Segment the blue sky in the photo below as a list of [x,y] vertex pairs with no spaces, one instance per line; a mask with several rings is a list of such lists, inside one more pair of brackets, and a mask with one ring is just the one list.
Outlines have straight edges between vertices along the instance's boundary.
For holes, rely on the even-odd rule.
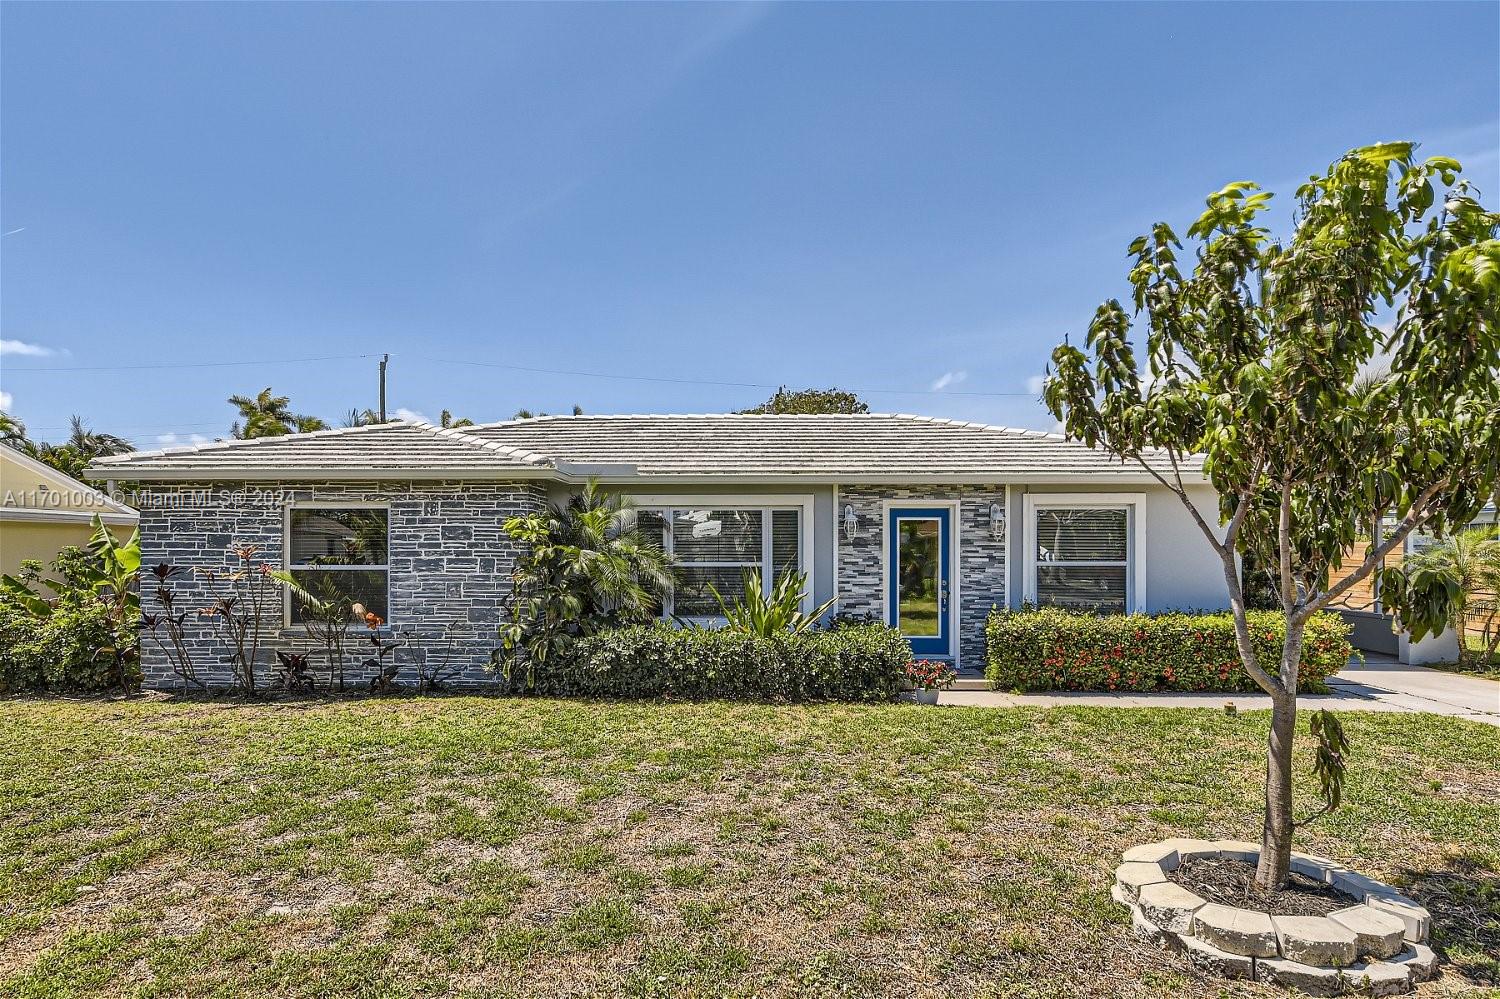
[[[1186,226],[1205,194],[1234,179],[1255,179],[1288,198],[1296,181],[1356,144],[1405,137],[1462,159],[1492,205],[1500,193],[1500,5],[1456,5],[545,5],[5,5],[0,28],[1,211],[0,400],[41,438],[63,437],[69,413],[147,446],[225,434],[233,415],[224,397],[269,386],[327,420],[375,402],[375,355],[391,352],[390,405],[435,418],[442,408],[483,421],[517,410],[719,411],[756,404],[778,383],[859,389],[874,407],[1049,429],[1053,422],[1029,392],[1061,335],[1082,331],[1099,300],[1124,293],[1125,244],[1158,217]],[[515,366],[663,379],[651,381],[515,370]]]

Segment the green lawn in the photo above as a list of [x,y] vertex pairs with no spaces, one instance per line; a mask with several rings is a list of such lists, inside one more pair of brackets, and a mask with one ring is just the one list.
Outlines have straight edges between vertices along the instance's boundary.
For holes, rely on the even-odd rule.
[[[0,994],[8,997],[557,995],[700,996],[1230,996],[1275,994],[1258,986],[1212,981],[1136,941],[1106,893],[1121,849],[1167,835],[1253,836],[1266,715],[1183,710],[608,705],[544,700],[440,698],[262,704],[0,700]],[[1500,983],[1500,729],[1432,716],[1345,714],[1355,753],[1343,810],[1305,830],[1300,844],[1406,886],[1436,913],[1435,937],[1451,963],[1429,996]]]

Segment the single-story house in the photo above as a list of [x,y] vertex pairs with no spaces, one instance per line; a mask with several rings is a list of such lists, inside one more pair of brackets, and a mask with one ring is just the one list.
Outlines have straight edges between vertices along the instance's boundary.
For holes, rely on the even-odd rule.
[[121,541],[128,539],[139,518],[134,509],[9,445],[0,444],[0,572],[16,576],[24,561],[33,560],[48,563],[65,547],[87,545],[94,532],[93,520],[96,514]]
[[[1226,606],[1222,569],[1178,498],[1140,468],[1055,434],[908,415],[703,415],[547,416],[453,429],[403,422],[128,454],[97,460],[92,477],[138,481],[143,563],[225,569],[233,542],[260,545],[260,557],[314,586],[326,574],[397,628],[431,636],[457,628],[465,679],[484,680],[518,548],[501,527],[506,519],[563,499],[591,479],[630,496],[646,529],[658,532],[682,576],[664,614],[711,620],[718,608],[706,585],[733,592],[747,569],[759,569],[764,586],[789,567],[806,574],[809,609],[833,598],[841,612],[870,613],[902,630],[919,657],[950,659],[965,672],[983,669],[985,618],[992,607],[1034,602],[1122,611]],[[1215,495],[1197,467],[1182,468],[1190,494],[1211,523],[1217,520]],[[143,652],[148,683],[172,684],[167,659],[148,642]],[[297,645],[300,607],[287,597],[277,642]]]

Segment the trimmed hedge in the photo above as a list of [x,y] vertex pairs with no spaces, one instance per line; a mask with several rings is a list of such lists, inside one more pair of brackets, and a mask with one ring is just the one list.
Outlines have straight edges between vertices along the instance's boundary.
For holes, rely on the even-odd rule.
[[530,690],[544,694],[614,698],[725,699],[783,701],[887,701],[896,697],[912,657],[909,645],[895,630],[880,625],[861,625],[766,638],[723,630],[678,629],[664,623],[608,631],[580,640],[555,662],[535,671]]
[[[992,611],[987,624],[987,678],[1000,690],[1259,691],[1239,661],[1232,614],[1171,612],[1161,614],[1101,615],[1050,608]],[[1298,683],[1303,691],[1324,690],[1323,678],[1343,668],[1353,651],[1349,639],[1351,629],[1337,613],[1321,612],[1308,622]],[[1249,623],[1258,656],[1274,673],[1284,634],[1284,620],[1280,612],[1250,611]]]

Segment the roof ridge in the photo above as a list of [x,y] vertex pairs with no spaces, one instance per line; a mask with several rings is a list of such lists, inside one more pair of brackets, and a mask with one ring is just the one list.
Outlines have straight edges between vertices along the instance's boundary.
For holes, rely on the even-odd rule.
[[1068,440],[1066,435],[1052,432],[971,421],[964,421],[946,417],[938,417],[916,414],[899,413],[890,415],[927,422],[995,431],[1013,435],[1061,440]]
[[221,439],[212,441],[195,442],[179,446],[145,451],[135,451],[93,459],[93,463],[106,464],[125,464],[129,462],[118,460],[138,457],[153,457],[194,452],[224,450],[239,446],[264,445],[292,439],[303,440],[315,437],[319,438],[402,427],[418,426],[422,421],[400,420],[391,420],[350,427],[325,428],[321,430],[297,432],[266,437]]
[[477,437],[463,432],[464,428],[441,427],[426,421],[409,421],[414,427],[431,432],[435,435],[455,439],[480,449],[510,456],[534,465],[549,467],[556,467],[556,459],[530,450]]
[[0,442],[0,447],[7,451],[24,468],[33,469],[36,475],[53,475],[63,480],[74,483],[90,493],[99,497],[112,512],[139,516],[139,511],[115,499],[106,492],[81,478],[70,475],[5,442]]

